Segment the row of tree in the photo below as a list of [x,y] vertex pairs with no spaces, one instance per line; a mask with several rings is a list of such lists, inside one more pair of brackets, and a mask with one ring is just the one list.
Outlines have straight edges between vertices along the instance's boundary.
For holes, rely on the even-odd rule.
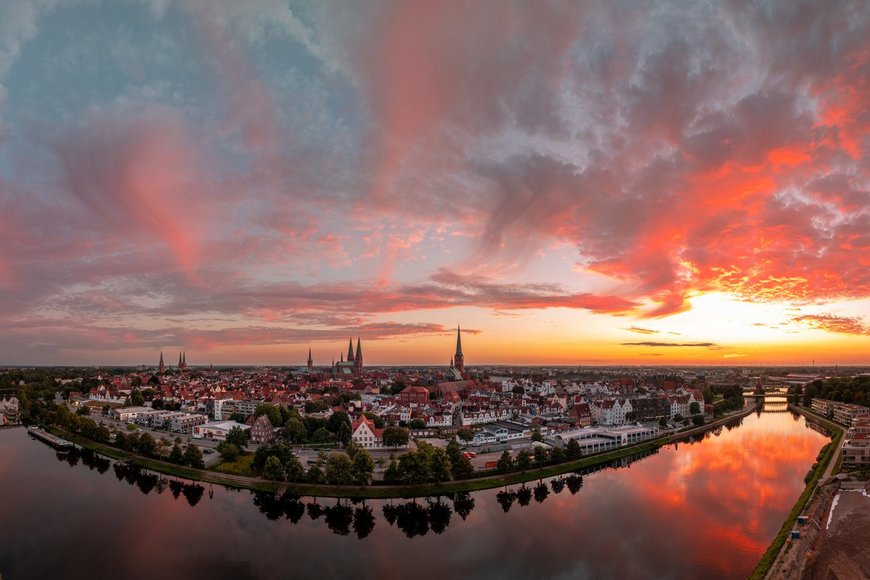
[[794,387],[788,392],[802,397],[802,401],[805,406],[810,406],[813,398],[818,398],[847,403],[852,403],[862,405],[870,405],[870,376],[866,375],[833,378],[826,381],[816,380],[805,387]]

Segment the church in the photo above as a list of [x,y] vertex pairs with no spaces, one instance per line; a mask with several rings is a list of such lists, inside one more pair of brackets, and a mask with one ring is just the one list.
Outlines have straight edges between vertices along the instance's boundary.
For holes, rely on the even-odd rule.
[[333,364],[333,374],[342,377],[357,377],[362,375],[363,367],[363,357],[360,339],[358,336],[356,350],[354,353],[352,338],[349,341],[347,359],[342,356],[340,361]]

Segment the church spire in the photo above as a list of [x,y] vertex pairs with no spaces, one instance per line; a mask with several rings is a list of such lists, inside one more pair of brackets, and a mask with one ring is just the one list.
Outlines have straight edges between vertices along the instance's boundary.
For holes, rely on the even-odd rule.
[[457,330],[456,351],[453,358],[453,366],[458,372],[463,373],[464,371],[464,357],[462,352],[461,341],[461,330],[458,324],[457,326]]
[[354,373],[359,376],[362,372],[363,364],[363,357],[361,347],[361,342],[359,336],[358,338],[355,357],[353,360],[354,364]]
[[162,375],[165,369],[165,365],[164,360],[163,353],[161,350],[160,354],[159,365],[159,371]]
[[347,360],[349,362],[354,362],[354,355],[352,338],[350,338],[349,341]]
[[312,369],[313,367],[313,361],[311,348],[309,348],[308,358],[307,361],[307,365],[308,369]]

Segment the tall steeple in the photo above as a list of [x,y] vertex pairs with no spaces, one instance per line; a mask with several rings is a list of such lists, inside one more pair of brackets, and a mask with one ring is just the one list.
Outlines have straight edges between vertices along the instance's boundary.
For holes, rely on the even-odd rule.
[[457,332],[456,351],[453,358],[454,366],[460,373],[464,373],[464,357],[462,352],[461,341],[461,330],[458,324],[457,326]]
[[183,364],[182,351],[179,351],[178,368],[180,371],[183,367]]
[[182,368],[186,370],[187,369],[186,356],[186,352],[182,351]]
[[159,373],[164,373],[165,367],[165,365],[162,351],[160,352],[159,367]]
[[354,355],[352,338],[349,339],[349,344],[347,357],[347,361],[350,362],[354,362]]
[[362,371],[363,365],[363,357],[361,349],[361,342],[359,336],[358,338],[355,357],[356,358],[352,359],[354,363],[354,374],[360,375]]
[[312,370],[313,366],[313,361],[311,348],[309,348],[309,350],[307,362],[307,368]]

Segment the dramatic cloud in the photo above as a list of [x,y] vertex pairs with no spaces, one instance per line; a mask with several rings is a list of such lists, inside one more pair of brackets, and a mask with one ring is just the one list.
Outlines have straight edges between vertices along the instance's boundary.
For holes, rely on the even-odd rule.
[[802,315],[792,319],[793,322],[798,322],[814,328],[831,332],[854,335],[870,335],[870,327],[857,317],[847,317],[832,315]]
[[[481,319],[495,312],[522,337],[540,310],[556,309],[641,335],[657,333],[611,316],[651,319],[686,313],[695,297],[716,291],[746,302],[773,304],[864,304],[870,296],[870,109],[865,105],[870,88],[870,4],[857,0],[828,3],[785,0],[616,2],[434,1],[295,4],[284,0],[142,0],[138,2],[11,0],[0,3],[0,319],[28,353],[42,353],[64,325],[93,333],[87,344],[105,344],[119,337],[101,329],[121,327],[142,345],[188,338],[211,346],[245,339],[239,328],[259,329],[249,339],[298,341],[378,324],[439,325],[455,307],[488,335]],[[793,322],[840,335],[868,336],[861,316],[799,316]],[[626,343],[641,346],[702,346],[708,343]],[[384,328],[370,328],[371,335],[389,340]],[[208,334],[181,334],[186,325]],[[784,328],[763,320],[771,334]]]
[[717,347],[715,343],[708,342],[686,343],[678,343],[656,342],[644,341],[646,342],[635,342],[621,343],[622,346],[636,346],[659,347],[702,347],[706,348]]

